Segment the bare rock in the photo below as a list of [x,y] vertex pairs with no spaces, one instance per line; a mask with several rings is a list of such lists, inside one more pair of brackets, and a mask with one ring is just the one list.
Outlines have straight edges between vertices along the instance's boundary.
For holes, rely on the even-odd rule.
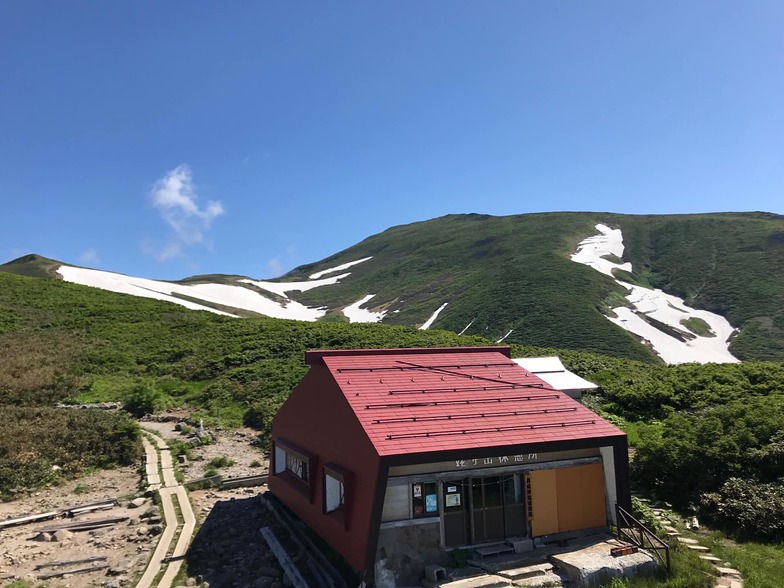
[[33,538],[34,541],[45,542],[49,542],[53,541],[53,536],[49,533],[40,533],[34,537]]
[[122,576],[128,573],[132,566],[131,562],[127,560],[124,560],[112,566],[106,571],[109,576]]
[[54,532],[53,537],[53,541],[61,542],[69,540],[73,537],[73,533],[65,529],[61,529]]
[[128,503],[128,508],[138,508],[142,506],[147,502],[146,498],[140,497],[133,500]]

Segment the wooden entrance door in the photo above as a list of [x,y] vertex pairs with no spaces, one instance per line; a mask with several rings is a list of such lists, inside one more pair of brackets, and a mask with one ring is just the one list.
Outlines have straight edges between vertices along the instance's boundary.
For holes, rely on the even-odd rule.
[[502,486],[501,476],[489,476],[487,477],[470,479],[471,491],[472,535],[472,543],[481,543],[505,539],[504,514]]
[[443,514],[444,528],[444,542],[446,547],[453,547],[467,544],[470,542],[467,494],[465,480],[458,480],[446,481],[442,483]]
[[522,476],[518,474],[502,476],[503,502],[504,518],[505,538],[516,537],[524,537],[527,533],[527,516],[524,498],[525,498]]

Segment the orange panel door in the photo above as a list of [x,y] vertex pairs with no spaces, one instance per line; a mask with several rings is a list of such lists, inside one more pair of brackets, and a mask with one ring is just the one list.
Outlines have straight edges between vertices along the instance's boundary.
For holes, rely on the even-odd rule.
[[558,521],[558,531],[563,532],[592,528],[607,525],[603,471],[601,464],[589,464],[554,470],[556,474],[556,486]]
[[558,511],[556,487],[556,470],[535,470],[528,472],[527,481],[530,492],[528,492],[529,510],[531,517],[531,536],[535,537],[558,532]]

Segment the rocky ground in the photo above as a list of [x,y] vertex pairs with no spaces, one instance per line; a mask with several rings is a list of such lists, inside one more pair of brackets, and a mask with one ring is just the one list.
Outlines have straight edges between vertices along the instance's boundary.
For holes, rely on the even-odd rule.
[[[107,567],[87,573],[74,574],[48,580],[46,585],[79,588],[98,586],[117,587],[132,586],[141,574],[155,546],[161,529],[158,510],[150,499],[131,501],[142,496],[138,467],[128,467],[98,472],[26,495],[7,503],[0,503],[0,520],[101,501],[108,498],[119,498],[119,505],[111,509],[81,516],[77,519],[59,519],[22,525],[0,531],[0,587],[16,579],[36,580],[42,574],[98,565]],[[197,490],[189,494],[200,522],[186,561],[190,577],[182,579],[182,585],[193,585],[202,581],[214,588],[228,587],[273,588],[283,585],[283,575],[274,556],[268,549],[259,532],[262,527],[271,525],[284,546],[289,539],[257,495],[267,488],[262,486],[229,490]],[[234,463],[216,468],[223,477],[240,477],[266,473],[268,462],[263,451],[255,445],[256,434],[250,430],[210,431],[215,437],[213,444],[192,448],[190,460],[179,466],[186,480],[194,480],[203,476],[211,460],[224,457]],[[89,531],[41,534],[41,529],[83,520],[92,520],[109,517],[126,517],[124,521],[106,528]],[[174,429],[186,415],[173,415],[173,420],[162,422],[143,422],[141,426],[154,430],[166,439],[187,440],[188,436]],[[95,557],[106,558],[93,562],[35,569],[43,564]]]

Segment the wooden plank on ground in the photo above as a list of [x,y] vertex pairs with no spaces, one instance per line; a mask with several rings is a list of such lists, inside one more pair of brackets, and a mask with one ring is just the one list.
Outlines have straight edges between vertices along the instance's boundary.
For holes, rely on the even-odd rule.
[[310,588],[304,579],[299,571],[295,566],[288,554],[279,542],[270,527],[265,527],[260,530],[262,535],[283,569],[288,576],[294,588]]
[[48,567],[58,567],[66,565],[72,565],[84,563],[88,563],[98,561],[103,561],[107,560],[107,556],[95,556],[79,559],[61,560],[46,562],[36,565],[35,570],[42,569]]
[[101,565],[85,567],[72,570],[65,570],[37,575],[37,580],[45,580],[72,574],[88,573],[90,572],[103,570],[109,568],[109,564],[101,564]]
[[221,483],[221,489],[227,489],[243,487],[247,487],[260,486],[268,483],[268,474],[261,474],[259,475],[243,477],[223,479]]
[[39,521],[42,521],[54,518],[61,514],[57,511],[47,512],[4,521],[0,521],[0,529],[21,525]]
[[67,530],[71,531],[84,530],[90,530],[107,526],[111,526],[128,520],[128,517],[114,517],[110,518],[90,520],[86,520],[38,529],[37,532],[46,533],[51,533],[60,530]]
[[113,497],[114,498],[108,498],[97,502],[85,504],[76,505],[68,507],[64,507],[59,510],[65,513],[75,511],[108,505],[114,506],[119,504],[118,499]]

